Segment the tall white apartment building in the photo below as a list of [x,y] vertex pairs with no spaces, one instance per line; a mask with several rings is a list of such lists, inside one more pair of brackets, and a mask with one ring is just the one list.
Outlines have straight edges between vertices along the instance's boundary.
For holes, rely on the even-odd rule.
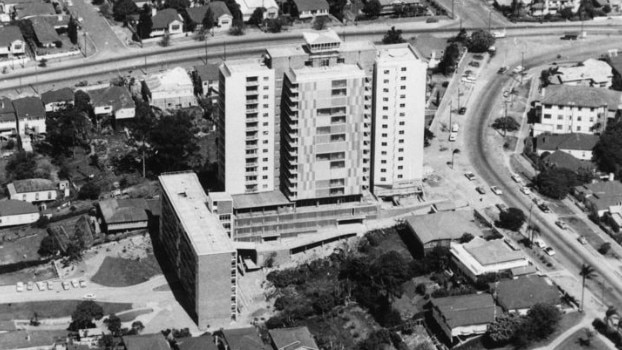
[[374,73],[373,139],[372,191],[378,196],[388,196],[414,193],[421,184],[422,179],[425,118],[425,103],[427,67],[410,44],[378,45]]
[[265,66],[261,60],[253,59],[226,61],[220,68],[219,92],[220,90],[219,112],[217,124],[219,134],[218,141],[218,163],[220,180],[224,185],[225,192],[232,195],[236,194],[266,192],[274,190],[274,139],[274,124],[275,82],[274,71]]
[[[369,105],[365,103],[365,71],[355,64],[336,64],[328,66],[311,66],[289,70],[284,79],[281,115],[281,189],[290,201],[310,200],[333,197],[360,196],[366,181],[364,177],[370,174],[363,169],[366,163],[369,170],[371,125],[364,127],[364,114]],[[366,148],[368,152],[366,156],[362,153]]]

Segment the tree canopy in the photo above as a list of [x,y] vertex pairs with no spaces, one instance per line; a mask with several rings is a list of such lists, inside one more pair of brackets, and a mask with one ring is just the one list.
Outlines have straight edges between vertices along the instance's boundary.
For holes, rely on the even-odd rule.
[[214,18],[214,14],[210,6],[207,10],[202,21],[203,29],[207,31],[207,30],[211,30],[215,25]]
[[502,211],[499,216],[499,220],[496,223],[497,226],[514,231],[518,231],[525,221],[526,217],[524,213],[521,209],[512,207],[505,211]]
[[138,13],[139,10],[136,4],[131,0],[119,0],[114,3],[112,11],[113,11],[113,16],[116,21],[124,22],[127,20],[127,16]]
[[152,13],[151,8],[145,4],[142,9],[139,16],[139,20],[137,30],[139,35],[141,39],[146,39],[150,37],[153,28]]
[[593,149],[593,160],[601,171],[609,173],[610,172],[616,173],[616,175],[620,174],[620,169],[622,169],[622,121],[618,121],[609,123],[604,131],[601,135],[599,140]]
[[92,320],[98,320],[102,318],[104,314],[103,309],[100,305],[93,301],[89,300],[84,301],[77,305],[76,310],[71,314],[72,320],[68,330],[75,331],[80,329],[91,328],[95,326]]
[[35,172],[37,167],[36,158],[36,154],[29,152],[21,151],[11,155],[5,167],[6,174],[8,179],[15,180],[28,179],[37,177]]
[[165,116],[155,123],[154,127],[149,136],[148,141],[152,148],[152,153],[150,157],[151,168],[155,173],[159,173],[169,171],[178,171],[196,167],[200,164],[200,149],[198,145],[193,123],[192,118],[189,114],[179,110],[175,115]]
[[490,32],[480,29],[473,32],[468,42],[468,48],[470,52],[479,53],[488,51],[490,47],[494,45],[495,39]]
[[259,26],[263,23],[264,15],[266,9],[262,7],[259,7],[254,10],[248,21],[248,24],[253,25]]
[[391,27],[391,29],[387,31],[385,35],[382,40],[383,44],[391,44],[404,43],[405,41],[402,36],[402,30],[396,29],[395,27]]
[[382,10],[382,6],[379,0],[367,0],[367,1],[364,5],[362,11],[365,15],[371,18],[377,18],[380,14]]
[[455,42],[453,42],[447,45],[442,58],[438,66],[441,72],[446,75],[454,72],[457,66],[460,56],[461,52],[460,45]]
[[495,119],[495,120],[492,125],[493,128],[498,130],[511,131],[515,131],[519,129],[520,128],[520,124],[513,118],[508,116],[509,117],[502,117]]
[[77,197],[80,199],[85,199],[96,200],[98,199],[101,192],[101,190],[100,186],[95,183],[96,182],[89,181],[81,187]]
[[43,238],[40,244],[39,251],[38,249],[38,254],[42,256],[47,256],[56,254],[59,250],[59,248],[56,240],[53,236],[49,235]]
[[73,45],[77,44],[78,40],[78,26],[76,20],[75,20],[72,15],[69,20],[68,25],[67,33],[70,40]]
[[536,178],[536,184],[540,193],[548,197],[555,199],[562,199],[566,197],[573,187],[580,185],[581,183],[578,179],[577,174],[571,170],[564,168],[549,168],[540,172]]
[[106,325],[109,331],[115,336],[119,336],[121,332],[122,324],[121,319],[117,316],[115,314],[111,314],[109,317],[104,320],[104,322]]
[[46,139],[50,154],[67,156],[72,153],[73,147],[80,146],[87,146],[90,140],[92,125],[91,121],[84,112],[81,111],[77,108],[88,108],[85,106],[77,106],[47,114],[46,123],[47,130]]
[[188,0],[167,0],[166,3],[166,7],[174,9],[181,13],[185,13],[186,9],[190,6],[190,1]]

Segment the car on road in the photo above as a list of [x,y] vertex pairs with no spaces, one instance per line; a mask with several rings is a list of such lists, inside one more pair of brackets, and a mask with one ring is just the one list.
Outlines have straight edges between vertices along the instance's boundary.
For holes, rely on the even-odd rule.
[[40,282],[36,282],[36,284],[39,290],[41,291],[45,291],[47,286],[47,285],[43,283],[45,282],[38,281]]
[[524,194],[528,196],[532,193],[531,192],[529,188],[525,186],[524,186],[522,187],[521,187],[520,191]]
[[511,175],[511,179],[517,183],[521,183],[522,181],[521,177],[517,174],[513,173]]
[[53,290],[54,288],[53,282],[51,281],[47,281],[46,283],[48,291],[49,290]]
[[469,64],[469,66],[474,67],[480,67],[480,63],[475,61],[471,61]]
[[501,189],[500,189],[496,186],[491,186],[490,188],[493,193],[497,195],[502,195],[503,193]]
[[451,132],[456,133],[459,131],[459,124],[457,123],[453,123],[451,127]]
[[96,299],[96,298],[95,294],[91,293],[87,293],[89,294],[84,295],[83,299],[88,300],[92,300]]
[[460,115],[464,115],[466,113],[467,109],[466,107],[462,107],[458,110],[458,114]]
[[16,291],[19,292],[23,292],[24,290],[24,283],[22,282],[17,282],[16,287]]
[[474,73],[470,70],[466,70],[465,72],[464,70],[463,77],[468,77],[472,75]]
[[85,280],[81,280],[80,279],[79,284],[81,288],[86,288],[87,285]]
[[63,289],[65,290],[69,290],[70,285],[69,282],[65,281],[63,281],[62,284]]
[[78,288],[79,286],[78,280],[74,279],[72,281],[71,279],[71,284],[73,287],[74,288]]
[[471,181],[472,181],[477,177],[471,172],[467,172],[464,174],[467,179]]
[[429,17],[426,19],[426,23],[435,23],[439,22],[438,18],[434,17]]
[[455,132],[451,132],[449,136],[449,141],[451,142],[455,142],[457,138],[457,133]]
[[472,57],[476,60],[483,60],[484,58],[484,56],[480,54],[476,54]]
[[567,230],[568,229],[568,225],[564,222],[560,220],[557,220],[555,223],[557,226],[564,230]]
[[497,72],[499,74],[503,74],[508,71],[509,67],[507,66],[502,66],[502,68],[501,66]]
[[550,213],[551,211],[547,204],[543,202],[542,203],[538,205],[538,208],[545,213]]
[[30,281],[27,284],[27,290],[30,291],[34,289],[34,282]]
[[513,70],[513,72],[517,74],[521,73],[525,70],[523,66],[520,65],[516,67]]
[[585,237],[583,236],[579,236],[578,239],[579,242],[583,245],[587,244],[588,243]]
[[543,240],[538,238],[533,241],[533,242],[538,248],[542,249],[546,249],[547,247],[547,246]]
[[485,188],[481,186],[477,186],[476,189],[476,190],[479,194],[483,194],[482,195],[486,193],[485,189],[483,189]]
[[551,247],[547,247],[545,248],[544,249],[545,253],[549,255],[550,256],[554,256],[556,254],[555,250]]
[[507,205],[503,203],[499,203],[495,205],[497,206],[496,207],[501,211],[499,212],[504,212],[508,210],[509,209]]

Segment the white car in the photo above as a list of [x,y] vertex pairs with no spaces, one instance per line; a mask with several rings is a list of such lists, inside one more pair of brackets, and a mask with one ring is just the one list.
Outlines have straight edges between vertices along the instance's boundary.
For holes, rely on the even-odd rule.
[[491,186],[490,189],[494,194],[498,195],[502,195],[503,193],[501,189],[500,189],[496,186]]
[[74,288],[78,288],[79,286],[78,280],[74,279],[72,281],[71,279],[71,284],[73,287]]
[[583,236],[579,236],[578,239],[579,242],[583,245],[587,244],[588,243],[585,237]]
[[560,220],[556,221],[555,224],[559,227],[564,230],[567,230],[568,229],[568,225],[564,222]]
[[87,285],[85,280],[81,280],[80,279],[79,284],[81,288],[86,288]]
[[520,65],[516,67],[513,70],[514,73],[519,74],[517,73],[522,73],[524,71],[524,67]]
[[511,179],[517,183],[521,183],[522,181],[521,177],[517,174],[513,173],[511,175]]
[[521,187],[520,191],[524,194],[528,196],[532,193],[531,192],[529,188],[525,186],[524,186],[522,187]]
[[548,247],[544,249],[545,253],[549,255],[550,256],[552,256],[556,254],[556,253],[552,247]]
[[457,138],[457,133],[455,132],[451,132],[449,136],[449,141],[451,142],[455,142]]
[[87,293],[89,294],[84,295],[83,299],[88,300],[92,300],[96,299],[96,298],[95,294],[91,293]]
[[453,123],[451,128],[451,132],[456,133],[459,131],[459,124],[457,123]]
[[543,240],[539,239],[535,239],[533,242],[538,248],[543,249],[547,248],[547,246]]
[[24,283],[22,282],[17,282],[16,287],[16,291],[19,292],[23,292],[24,290]]
[[464,174],[466,178],[470,181],[472,181],[477,177],[471,172],[467,172]]

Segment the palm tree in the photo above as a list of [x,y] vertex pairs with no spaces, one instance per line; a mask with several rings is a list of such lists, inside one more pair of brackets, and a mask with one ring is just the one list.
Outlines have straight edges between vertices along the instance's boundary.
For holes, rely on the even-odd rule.
[[584,298],[585,284],[587,279],[590,279],[595,276],[595,272],[593,267],[591,265],[583,263],[580,271],[580,275],[582,278],[582,288],[581,303],[579,311],[583,311],[584,303]]
[[454,156],[461,153],[462,152],[458,149],[454,149],[452,152],[452,157],[451,166],[453,170],[454,167]]

